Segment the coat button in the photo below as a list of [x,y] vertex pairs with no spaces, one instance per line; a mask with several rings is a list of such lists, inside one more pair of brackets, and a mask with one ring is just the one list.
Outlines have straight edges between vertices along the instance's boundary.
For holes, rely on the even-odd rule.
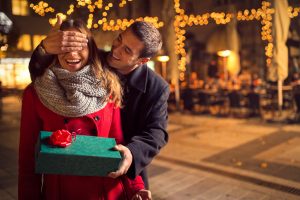
[[99,116],[95,116],[94,119],[96,121],[97,121],[101,118]]
[[67,124],[69,121],[69,119],[65,118],[64,120],[64,124]]

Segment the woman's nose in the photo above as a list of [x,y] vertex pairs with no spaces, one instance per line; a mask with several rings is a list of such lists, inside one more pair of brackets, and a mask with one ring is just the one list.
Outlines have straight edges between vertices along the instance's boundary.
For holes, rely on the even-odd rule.
[[76,56],[74,55],[78,55],[78,51],[71,51],[73,52],[69,52],[69,55]]

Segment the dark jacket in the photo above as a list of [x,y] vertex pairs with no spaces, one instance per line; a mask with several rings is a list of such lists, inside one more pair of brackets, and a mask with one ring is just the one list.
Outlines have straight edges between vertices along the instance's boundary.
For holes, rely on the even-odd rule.
[[[168,142],[168,136],[166,129],[168,116],[167,109],[167,100],[169,96],[169,88],[167,83],[158,75],[145,65],[142,65],[136,69],[126,77],[127,80],[124,86],[124,107],[121,111],[121,116],[122,128],[124,132],[124,138],[128,148],[130,149],[134,158],[131,166],[127,174],[130,177],[134,177],[141,173],[146,166],[150,163],[154,156],[158,154],[160,149]],[[147,185],[146,175],[142,174],[146,185]]]
[[[121,79],[124,85],[124,106],[121,112],[122,130],[123,128],[125,142],[133,155],[133,162],[127,174],[128,177],[133,178],[140,174],[143,176],[146,187],[147,185],[147,176],[142,173],[146,167],[159,152],[162,147],[168,142],[168,135],[166,129],[168,117],[167,108],[167,102],[169,95],[169,85],[158,75],[145,65],[141,65],[132,72]],[[29,67],[32,79],[42,74],[45,67],[49,65],[53,59],[53,56],[41,56],[37,48],[32,55]],[[104,65],[106,55],[103,51],[99,51],[99,55]]]

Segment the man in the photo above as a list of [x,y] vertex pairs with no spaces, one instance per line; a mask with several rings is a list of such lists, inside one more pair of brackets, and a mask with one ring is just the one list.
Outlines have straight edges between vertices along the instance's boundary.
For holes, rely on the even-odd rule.
[[[123,32],[113,41],[112,50],[108,53],[99,50],[99,55],[102,60],[102,64],[107,65],[116,70],[119,75],[124,87],[123,107],[121,111],[122,126],[126,143],[126,146],[121,145],[117,145],[116,149],[120,151],[123,156],[122,162],[118,170],[109,174],[109,176],[115,178],[124,174],[131,178],[141,174],[144,180],[146,188],[148,188],[148,182],[145,168],[159,152],[162,147],[168,142],[168,135],[166,130],[168,114],[167,113],[167,101],[169,94],[169,86],[161,77],[148,68],[146,64],[160,49],[162,45],[160,33],[155,27],[148,23],[144,22],[136,22]],[[50,65],[53,59],[53,54],[57,54],[70,51],[79,50],[87,44],[86,36],[77,32],[67,31],[59,31],[58,28],[62,22],[59,16],[58,21],[55,27],[35,50],[32,55],[29,68],[32,80],[43,74],[45,68]]]

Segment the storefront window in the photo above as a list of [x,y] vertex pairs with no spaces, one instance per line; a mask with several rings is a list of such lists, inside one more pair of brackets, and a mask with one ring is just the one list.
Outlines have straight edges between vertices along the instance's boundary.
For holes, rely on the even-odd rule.
[[33,48],[36,48],[40,43],[46,36],[44,35],[34,35],[33,38]]
[[15,15],[27,16],[29,14],[28,7],[28,1],[26,0],[12,0],[12,14]]
[[31,82],[30,76],[28,68],[30,58],[2,58],[4,59],[0,59],[0,78],[2,86],[2,87],[11,88],[23,89],[24,88]]
[[18,42],[17,47],[20,50],[26,51],[30,51],[32,50],[31,41],[31,36],[28,34],[24,34],[22,35],[21,35]]

